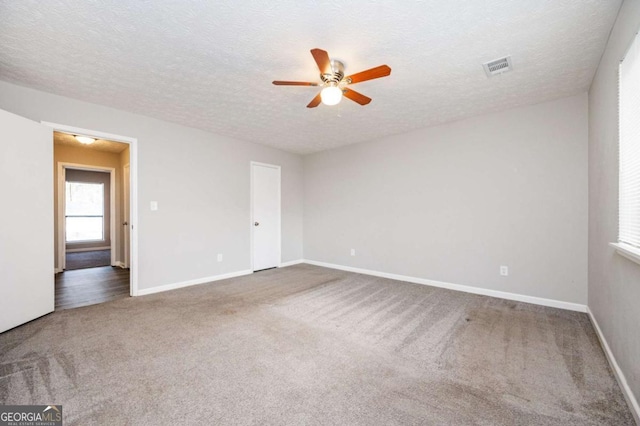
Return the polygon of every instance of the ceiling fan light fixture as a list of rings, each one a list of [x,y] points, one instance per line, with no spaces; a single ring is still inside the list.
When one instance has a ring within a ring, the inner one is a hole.
[[[321,83],[294,81],[284,81],[276,80],[271,83],[280,86],[319,86],[324,87],[315,96],[307,106],[307,108],[315,108],[321,103],[330,106],[336,105],[341,102],[343,96],[363,107],[371,102],[370,98],[347,87],[349,85],[388,76],[391,74],[391,68],[387,65],[382,65],[357,73],[346,76],[344,72],[345,66],[341,61],[335,60],[331,60],[327,52],[321,49],[315,48],[310,50],[320,72],[320,77]]]
[[[335,86],[328,86],[322,89],[321,94],[322,103],[329,106],[337,105],[341,100],[343,95],[342,91],[339,87]]]
[[[85,136],[75,135],[76,141],[77,139],[80,143],[88,145],[94,143],[95,141],[95,139],[90,137]]]

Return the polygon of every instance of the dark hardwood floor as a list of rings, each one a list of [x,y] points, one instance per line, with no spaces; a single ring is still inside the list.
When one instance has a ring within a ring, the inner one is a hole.
[[[55,310],[74,308],[101,303],[129,296],[130,277],[130,273],[128,269],[124,269],[108,266],[103,267],[73,270],[68,270],[55,275]]]
[[[91,251],[70,253],[66,253],[66,262],[65,269],[66,271],[86,268],[93,268],[105,266],[109,266],[111,263],[111,250],[97,250],[95,251]]]

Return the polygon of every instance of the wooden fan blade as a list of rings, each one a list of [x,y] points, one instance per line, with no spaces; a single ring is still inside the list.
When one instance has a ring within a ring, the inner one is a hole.
[[[273,81],[272,84],[276,85],[297,86],[318,86],[318,83],[307,82],[287,81]]]
[[[343,89],[343,95],[353,101],[359,104],[364,106],[370,103],[372,99],[357,92],[347,88]]]
[[[313,98],[307,107],[308,108],[314,108],[321,104],[319,103],[322,102],[322,98],[320,97],[320,93],[318,93],[315,98]]]
[[[321,74],[332,74],[332,69],[331,64],[329,56],[327,52],[319,48],[311,49],[311,54],[313,55],[314,59],[317,64]]]
[[[321,102],[321,93],[319,92],[307,106],[307,108],[313,108],[318,106]]]
[[[347,78],[351,80],[350,84],[353,84],[365,81],[383,77],[390,75],[391,71],[390,67],[386,65],[382,65],[377,67],[360,72],[347,77]]]

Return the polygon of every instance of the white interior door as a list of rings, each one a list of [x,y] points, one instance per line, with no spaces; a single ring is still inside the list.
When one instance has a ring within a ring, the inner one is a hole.
[[[54,262],[53,137],[52,129],[0,109],[0,127],[2,131],[2,140],[0,144],[0,176],[3,204],[0,210],[0,224],[2,236],[0,240],[0,315],[0,333],[54,311]]]
[[[253,270],[255,271],[279,266],[280,262],[280,167],[276,166],[252,162],[251,168],[252,224],[251,222],[253,249]]]
[[[124,239],[124,267],[129,269],[130,265],[130,195],[130,166],[128,164],[123,167],[123,208],[124,212],[123,217]]]

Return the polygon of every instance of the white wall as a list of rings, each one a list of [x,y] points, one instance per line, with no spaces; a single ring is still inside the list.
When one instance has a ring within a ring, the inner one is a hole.
[[[586,94],[507,111],[307,156],[304,160],[296,155],[162,121],[0,82],[0,108],[38,121],[43,120],[139,138],[139,288],[142,289],[249,269],[249,164],[251,160],[282,165],[283,241],[283,262],[302,258],[303,197],[305,214],[304,257],[308,259],[581,304],[586,303],[587,109]],[[499,265],[509,265],[509,277],[498,276]],[[159,211],[151,212],[148,207],[151,200],[159,201]],[[215,262],[216,253],[224,253],[224,263]],[[349,257],[349,248],[357,249],[357,257]]]
[[[614,252],[608,243],[617,241],[618,225],[618,66],[633,38],[640,27],[640,0],[626,0],[622,7],[589,92],[589,277],[588,281],[589,297],[589,307],[597,321],[636,399],[640,397],[640,299],[640,266]]]
[[[139,255],[139,289],[143,289],[250,269],[249,165],[251,160],[282,165],[282,261],[288,261],[302,258],[302,216],[303,164],[300,156],[252,143],[226,138],[206,132],[146,117],[0,82],[0,108],[36,121],[41,120],[137,138],[139,145],[138,151]],[[151,212],[148,205],[152,200],[159,202],[159,211]],[[216,253],[224,253],[224,262],[216,262]]]
[[[587,303],[587,94],[477,117],[449,124],[305,156],[304,255],[306,259],[421,278],[582,304]],[[499,276],[499,265],[506,265],[511,269],[508,277]],[[356,257],[350,256],[350,248],[356,248]]]

